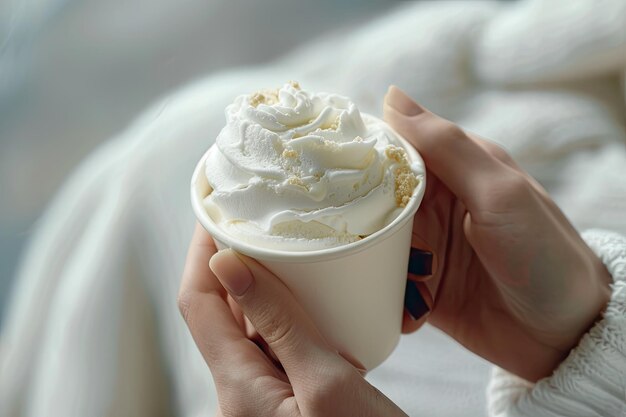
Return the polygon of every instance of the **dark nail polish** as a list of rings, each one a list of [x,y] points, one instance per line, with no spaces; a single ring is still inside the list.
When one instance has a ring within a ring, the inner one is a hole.
[[[432,275],[432,270],[433,254],[430,252],[417,249],[411,248],[408,268],[408,272],[414,275]]]
[[[405,307],[413,320],[418,320],[430,311],[430,309],[421,294],[417,287],[417,283],[412,281],[408,280],[406,286],[405,296],[404,303]]]

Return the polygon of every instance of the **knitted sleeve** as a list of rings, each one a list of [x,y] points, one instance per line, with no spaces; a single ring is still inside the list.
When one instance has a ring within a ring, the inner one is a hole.
[[[578,345],[555,371],[552,376],[532,384],[499,368],[494,368],[487,391],[489,417],[519,417],[523,416],[544,417],[626,417],[626,237],[613,233],[597,230],[589,230],[582,235],[586,242],[602,261],[607,268],[613,279],[611,299],[601,320],[583,337]]]

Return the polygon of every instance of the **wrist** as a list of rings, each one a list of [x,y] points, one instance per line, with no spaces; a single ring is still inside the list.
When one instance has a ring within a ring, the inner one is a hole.
[[[557,315],[552,316],[546,311],[545,319],[552,323],[547,332],[545,328],[533,342],[538,344],[537,348],[540,353],[531,356],[535,358],[531,367],[528,363],[520,364],[522,372],[510,369],[513,373],[529,381],[534,382],[551,375],[580,343],[582,339],[602,317],[611,297],[611,276],[603,263],[591,252],[586,258],[586,265],[580,265],[573,271],[569,271],[569,288],[563,296],[564,303],[559,306]],[[532,348],[527,351],[532,352]]]
[[[626,351],[623,344],[626,333],[626,262],[626,238],[614,233],[596,230],[583,232],[583,239],[598,257],[590,264],[599,265],[588,276],[594,279],[595,287],[589,286],[588,300],[594,299],[597,306],[590,328],[579,338],[565,360],[561,361],[550,377],[531,384],[518,378],[501,368],[495,370],[488,388],[488,399],[490,415],[540,415],[557,409],[568,410],[567,415],[586,417],[591,409],[603,415],[622,415],[625,406],[623,394],[626,382],[623,377],[626,373]]]
[[[585,333],[597,322],[601,320],[602,316],[606,309],[611,298],[611,289],[612,277],[602,262],[594,256],[594,272],[593,276],[595,285],[595,307],[591,310],[589,324],[584,333]]]
[[[600,320],[611,298],[611,289],[610,284],[612,280],[611,276],[604,265],[595,255],[591,254],[590,266],[585,273],[588,284],[580,296],[581,300],[587,300],[580,303],[586,308],[579,308],[582,314],[578,320],[578,325],[572,329],[571,335],[569,341],[563,344],[561,351],[563,360],[568,356],[572,349],[577,346],[584,335]],[[576,305],[573,305],[572,310],[578,309]]]

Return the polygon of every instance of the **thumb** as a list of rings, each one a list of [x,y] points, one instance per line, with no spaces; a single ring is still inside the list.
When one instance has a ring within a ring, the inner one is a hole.
[[[391,86],[385,96],[384,109],[384,119],[416,148],[423,158],[428,169],[446,185],[471,211],[476,201],[481,201],[477,197],[484,193],[487,184],[500,179],[507,171],[505,165],[500,162],[455,124],[432,113],[412,100],[408,95],[395,86]]]
[[[216,253],[210,260],[210,268],[224,287],[241,308],[243,312],[280,361],[292,383],[297,384],[298,380],[310,379],[311,372],[316,368],[320,369],[320,360],[328,360],[329,355],[340,356],[331,349],[293,295],[280,279],[252,258],[238,254],[229,248]]]

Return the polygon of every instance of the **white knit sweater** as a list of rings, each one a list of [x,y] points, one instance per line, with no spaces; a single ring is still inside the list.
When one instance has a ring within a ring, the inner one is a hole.
[[[546,417],[566,416],[571,417],[626,417],[626,238],[618,234],[594,230],[583,233],[583,238],[605,265],[613,278],[611,299],[602,318],[581,340],[579,344],[554,372],[552,376],[532,384],[499,368],[494,368],[488,390],[488,405],[489,415],[495,417],[515,417],[519,416]]]

